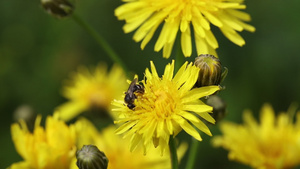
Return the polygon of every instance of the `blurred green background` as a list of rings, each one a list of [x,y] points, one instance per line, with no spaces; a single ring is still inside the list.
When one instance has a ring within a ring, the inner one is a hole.
[[[38,1],[10,0],[1,0],[0,5],[0,111],[1,115],[0,156],[0,168],[4,168],[13,163],[21,160],[15,149],[10,137],[10,125],[13,121],[13,112],[20,106],[25,104],[30,106],[36,113],[44,115],[52,114],[54,108],[65,101],[61,94],[62,81],[68,78],[71,72],[75,71],[79,65],[93,66],[102,60],[112,66],[112,62],[90,36],[70,18],[62,19],[55,19],[44,12]],[[298,54],[300,46],[299,41],[300,37],[299,0],[246,0],[247,11],[252,17],[252,24],[257,28],[255,33],[244,32],[240,33],[246,41],[246,46],[238,47],[225,38],[218,29],[213,29],[219,43],[218,53],[223,65],[229,69],[229,73],[223,85],[227,88],[220,94],[228,105],[226,120],[241,122],[241,114],[244,109],[249,108],[257,115],[263,103],[268,102],[272,104],[276,112],[285,111],[292,102],[300,103],[300,58]],[[122,30],[123,21],[118,21],[114,15],[114,9],[121,4],[121,0],[89,0],[89,1],[76,1],[76,13],[82,17],[104,36],[132,71],[137,73],[141,76],[145,69],[149,64],[149,60],[153,60],[161,74],[165,64],[171,61],[175,54],[168,60],[162,58],[161,52],[155,53],[153,49],[156,38],[152,39],[143,52],[139,47],[140,43],[135,43],[132,39],[132,33],[124,34]],[[227,160],[227,151],[220,148],[215,149],[210,146],[210,137],[202,135],[205,140],[200,144],[197,168],[250,168],[241,164]],[[218,126],[211,126],[213,135],[219,135]],[[192,57],[186,60],[193,61],[196,56],[195,50]],[[188,141],[187,135],[183,133],[179,135]]]

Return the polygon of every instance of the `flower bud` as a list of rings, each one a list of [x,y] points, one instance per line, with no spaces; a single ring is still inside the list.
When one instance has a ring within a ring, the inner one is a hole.
[[[219,59],[212,55],[206,54],[202,54],[195,58],[195,60],[194,65],[200,69],[198,79],[195,85],[197,87],[207,86],[214,85],[219,85],[221,81],[222,69],[222,67]]]
[[[76,155],[77,161],[77,163],[76,163],[79,169],[107,169],[108,164],[108,160],[104,153],[99,150],[96,146],[92,145],[85,145],[80,149],[82,150],[77,151]]]
[[[226,104],[222,98],[216,95],[212,95],[211,97],[210,95],[206,102],[207,104],[208,105],[213,107],[213,111],[212,116],[216,121],[217,122],[219,121],[225,116],[226,112]]]
[[[73,6],[69,1],[65,0],[41,0],[41,3],[43,7],[49,14],[59,18],[65,17],[69,15],[73,12]]]
[[[22,105],[20,106],[15,110],[13,114],[13,118],[15,122],[20,122],[18,121],[23,120],[26,124],[29,130],[29,131],[33,131],[34,127],[34,125],[36,118],[37,115],[36,114],[33,110],[29,105]]]

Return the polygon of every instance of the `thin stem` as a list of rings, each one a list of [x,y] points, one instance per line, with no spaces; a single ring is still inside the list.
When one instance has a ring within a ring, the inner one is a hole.
[[[119,64],[128,75],[128,69],[116,52],[115,52],[109,44],[104,38],[103,36],[102,36],[94,29],[82,19],[77,15],[75,14],[72,15],[73,20],[85,30],[88,34],[94,38],[99,45],[107,54],[114,62]]]
[[[171,162],[172,169],[178,169],[178,160],[176,148],[175,141],[173,137],[174,136],[170,136],[169,143],[170,154]]]
[[[180,40],[179,42],[178,40],[176,45],[177,47],[175,58],[175,71],[177,72],[184,62],[184,57],[182,53],[181,46]],[[176,38],[179,39],[179,37]]]
[[[199,145],[199,141],[193,138],[192,137],[192,142],[191,144],[189,153],[188,158],[186,169],[193,169],[194,167],[195,162],[198,150]]]

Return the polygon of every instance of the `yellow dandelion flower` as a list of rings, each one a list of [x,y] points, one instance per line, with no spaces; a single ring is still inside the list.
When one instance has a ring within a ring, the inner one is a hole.
[[[155,66],[151,60],[151,71],[147,68],[145,72],[145,78],[147,79],[142,81],[144,88],[144,94],[136,93],[137,98],[134,101],[135,108],[130,109],[125,105],[123,100],[116,100],[112,103],[117,107],[112,110],[118,113],[119,119],[114,123],[122,124],[117,130],[117,134],[121,134],[125,133],[125,137],[131,136],[130,150],[134,150],[141,140],[143,145],[145,154],[153,144],[156,147],[160,145],[162,155],[168,145],[170,135],[176,136],[182,129],[195,138],[200,141],[202,140],[199,133],[193,126],[207,134],[211,135],[209,128],[198,118],[200,117],[212,123],[216,122],[209,114],[213,108],[203,103],[199,98],[210,95],[216,92],[220,88],[217,86],[209,86],[192,89],[197,80],[199,72],[199,69],[191,63],[185,62],[173,78],[174,70],[174,61],[165,67],[164,75],[160,78],[157,73]]]
[[[230,160],[234,160],[248,165],[254,168],[265,169],[281,169],[294,168],[295,166],[300,164],[300,111],[297,115],[296,124],[293,123],[293,115],[289,114],[290,112],[286,113],[282,113],[275,117],[273,108],[269,104],[265,104],[262,109],[260,115],[260,124],[252,117],[251,112],[247,111],[244,112],[243,117],[245,124],[243,125],[228,122],[221,124],[221,130],[224,136],[216,136],[213,140],[213,144],[216,146],[220,146],[230,151],[228,156]]]
[[[58,114],[61,119],[67,121],[75,117],[81,113],[95,107],[102,110],[111,111],[111,101],[115,98],[121,95],[127,86],[127,83],[125,82],[126,76],[121,67],[115,65],[111,68],[110,72],[107,72],[107,68],[105,64],[99,64],[92,72],[85,67],[80,67],[79,71],[73,76],[72,80],[68,81],[67,85],[64,86],[63,94],[69,101],[59,106],[57,109]]]
[[[25,161],[15,163],[10,166],[11,169],[55,169],[69,169],[71,161],[75,158],[76,148],[76,134],[74,126],[67,126],[63,121],[59,121],[55,116],[53,117],[49,116],[46,120],[45,128],[40,126],[41,116],[38,116],[35,122],[35,125],[33,133],[30,133],[24,121],[20,121],[20,126],[18,123],[12,124],[11,128],[12,138],[17,151]]]
[[[243,0],[162,0],[122,0],[127,3],[122,5],[115,10],[115,14],[119,20],[125,20],[126,22],[123,28],[124,32],[127,33],[137,30],[132,38],[137,42],[142,41],[141,48],[143,49],[153,36],[155,32],[162,23],[164,23],[160,34],[154,48],[155,51],[160,51],[163,47],[163,57],[169,58],[176,38],[177,33],[180,29],[181,35],[181,45],[182,51],[185,57],[191,56],[192,52],[192,29],[193,31],[195,42],[198,55],[204,53],[209,53],[216,56],[215,49],[218,48],[218,43],[214,35],[211,30],[211,24],[219,28],[224,35],[232,42],[240,46],[244,45],[245,43],[244,39],[237,33],[245,30],[253,32],[256,28],[244,22],[251,21],[250,15],[240,10],[247,8],[243,3]]]
[[[109,161],[108,164],[108,169],[118,169],[122,168],[131,169],[171,169],[171,164],[169,160],[169,155],[160,156],[158,151],[154,149],[147,154],[147,156],[143,156],[142,149],[137,149],[136,151],[132,152],[129,151],[128,146],[130,141],[126,139],[122,139],[120,136],[115,134],[115,130],[116,130],[115,126],[110,126],[106,128],[99,132],[92,123],[85,119],[81,118],[75,123],[76,129],[78,133],[78,147],[82,147],[83,145],[92,144],[97,146],[100,151],[104,152]],[[178,150],[178,154],[180,160],[182,158],[187,149],[187,144],[181,144]]]

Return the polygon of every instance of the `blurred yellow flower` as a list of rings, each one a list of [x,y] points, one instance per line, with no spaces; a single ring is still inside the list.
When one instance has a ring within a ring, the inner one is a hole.
[[[142,41],[141,48],[143,49],[153,36],[155,32],[163,22],[163,27],[154,47],[154,51],[160,51],[163,47],[163,57],[169,58],[179,29],[181,33],[181,45],[182,51],[185,57],[191,56],[192,52],[192,35],[191,31],[193,31],[197,52],[198,54],[209,53],[217,56],[214,49],[218,48],[218,43],[211,29],[211,24],[219,28],[224,35],[232,42],[240,46],[244,45],[245,43],[244,39],[237,33],[245,30],[253,32],[256,31],[254,27],[244,22],[251,21],[250,15],[240,10],[247,7],[243,4],[244,0],[162,0],[122,0],[127,3],[122,5],[115,10],[115,14],[119,20],[125,20],[126,22],[123,28],[125,33],[131,32],[137,29],[133,37],[136,42]]]
[[[230,151],[228,156],[230,160],[235,160],[248,165],[254,168],[263,169],[285,169],[292,168],[300,164],[300,111],[297,115],[296,124],[293,123],[293,112],[281,113],[276,117],[270,104],[265,104],[262,109],[260,115],[260,124],[252,117],[251,112],[247,111],[244,112],[243,116],[245,124],[244,125],[240,125],[228,122],[221,124],[221,130],[224,136],[216,136],[213,140],[213,144],[216,146],[220,146]]]
[[[29,132],[25,122],[20,120],[20,124],[16,123],[12,124],[11,128],[12,138],[17,151],[25,161],[15,163],[10,166],[10,169],[69,169],[71,161],[75,158],[76,148],[76,134],[74,126],[68,126],[62,121],[57,120],[57,118],[49,116],[46,120],[45,128],[40,126],[41,116],[38,116],[35,122],[35,125],[33,133]]]
[[[202,140],[197,130],[198,129],[209,135],[211,135],[209,128],[200,119],[200,117],[212,123],[216,122],[208,113],[212,111],[212,107],[208,106],[198,99],[212,94],[221,88],[217,86],[209,86],[192,89],[197,80],[199,72],[199,69],[191,63],[185,62],[174,77],[174,61],[165,67],[164,75],[160,78],[157,73],[155,66],[151,60],[151,71],[147,68],[145,72],[145,80],[142,81],[144,88],[144,94],[136,93],[137,98],[134,101],[135,108],[129,109],[126,105],[123,100],[115,100],[112,104],[117,107],[112,110],[117,113],[118,119],[114,122],[122,125],[117,130],[117,134],[121,134],[125,133],[125,137],[131,137],[130,150],[134,150],[141,141],[146,155],[151,146],[158,147],[159,145],[162,155],[168,146],[170,135],[176,136],[182,129],[195,138],[200,141]]]
[[[73,79],[66,82],[68,82],[64,87],[63,94],[69,101],[57,107],[57,112],[62,120],[67,121],[75,117],[81,113],[95,107],[99,109],[104,110],[110,112],[111,108],[111,101],[115,98],[120,97],[127,86],[126,80],[126,76],[121,67],[115,65],[111,68],[110,72],[107,72],[107,66],[104,64],[99,64],[95,69],[91,71],[84,67],[80,67],[78,71],[72,78]]]
[[[145,157],[143,154],[142,149],[138,149],[134,152],[130,152],[128,148],[129,140],[123,139],[118,135],[114,134],[116,129],[114,126],[110,126],[104,129],[99,133],[93,124],[87,120],[82,118],[75,123],[76,129],[78,133],[78,148],[82,147],[83,145],[92,144],[96,145],[100,151],[104,152],[109,161],[108,164],[108,169],[122,169],[120,168],[129,169],[170,169],[171,167],[170,162],[169,155],[159,156],[159,150],[155,149],[151,151]],[[178,154],[180,160],[182,158],[187,148],[187,144],[182,144],[178,149]]]

